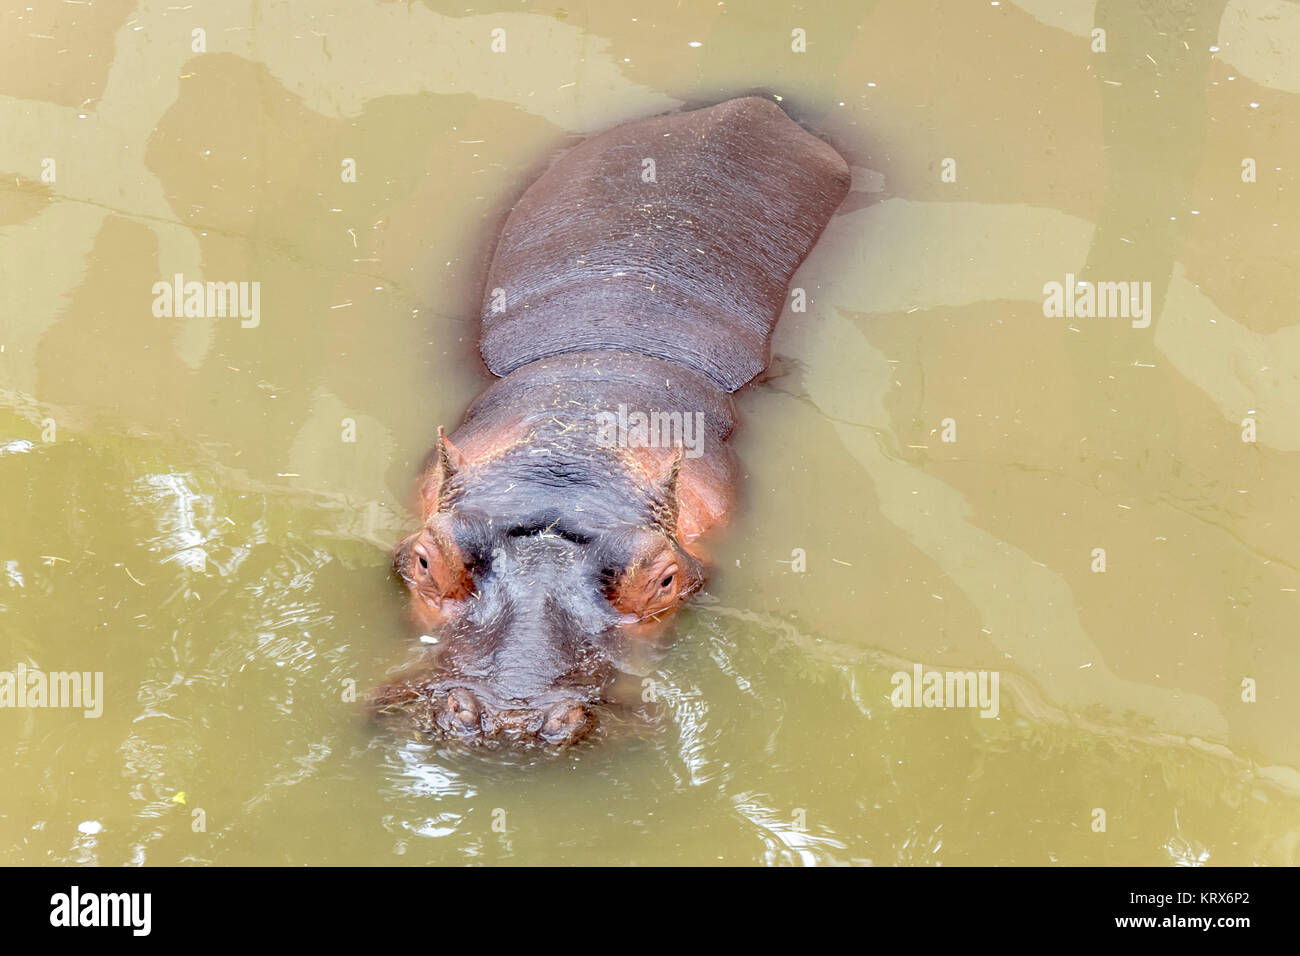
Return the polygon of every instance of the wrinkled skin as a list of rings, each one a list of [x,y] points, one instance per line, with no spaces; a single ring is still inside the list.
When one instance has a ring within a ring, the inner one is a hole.
[[[562,159],[524,194],[507,221],[488,278],[481,348],[489,369],[503,378],[478,397],[451,439],[441,432],[420,485],[421,527],[395,550],[394,569],[408,591],[411,622],[434,644],[426,660],[369,697],[376,713],[405,716],[421,733],[473,743],[496,741],[562,748],[593,732],[621,663],[638,647],[661,640],[676,612],[704,582],[701,536],[724,519],[733,506],[736,466],[726,441],[736,423],[730,394],[768,364],[768,341],[791,277],[848,189],[848,170],[838,153],[794,124],[771,102],[751,98],[626,125],[583,144]],[[609,420],[629,408],[699,423],[694,435],[610,441]],[[640,177],[642,156],[657,157],[659,183],[646,184]],[[505,310],[492,290],[505,290]]]

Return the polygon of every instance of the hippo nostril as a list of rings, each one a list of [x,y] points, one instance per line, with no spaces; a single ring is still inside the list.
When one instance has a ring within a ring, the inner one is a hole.
[[[584,736],[594,725],[594,715],[581,703],[569,701],[552,706],[546,713],[544,721],[538,735],[548,743],[557,744],[573,742]]]
[[[437,720],[440,727],[449,732],[464,735],[477,733],[481,728],[481,705],[471,692],[463,688],[454,688],[448,694]]]

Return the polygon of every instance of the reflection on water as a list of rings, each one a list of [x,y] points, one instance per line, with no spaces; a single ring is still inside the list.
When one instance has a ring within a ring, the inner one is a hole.
[[[1300,578],[1296,538],[1300,348],[1294,316],[1296,96],[1300,96],[1300,6],[1275,0],[1159,4],[883,0],[794,11],[777,4],[498,9],[381,2],[259,3],[256,14],[213,1],[171,7],[124,1],[15,10],[0,64],[0,435],[0,666],[104,672],[107,701],[100,719],[63,709],[0,709],[0,860],[11,863],[448,863],[1295,864],[1300,858],[1300,743],[1292,630]],[[477,299],[497,228],[525,185],[580,136],[637,116],[766,91],[850,159],[855,189],[797,278],[810,306],[781,318],[771,374],[739,397],[744,510],[716,548],[717,570],[665,655],[637,661],[596,741],[559,755],[462,752],[367,723],[354,701],[415,654],[385,550],[408,529],[411,481],[439,423],[451,425],[488,379],[475,354]],[[915,666],[1000,672],[1001,713],[891,707],[891,675]],[[1043,316],[1043,285],[1066,277],[1153,284],[1153,325]],[[153,318],[152,284],[174,276],[261,283],[261,321]],[[790,52],[792,28],[806,30],[808,53]]]

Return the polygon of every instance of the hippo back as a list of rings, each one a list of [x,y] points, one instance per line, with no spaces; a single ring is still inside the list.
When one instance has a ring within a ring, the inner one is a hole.
[[[586,141],[561,158],[527,190],[507,219],[490,269],[483,309],[482,355],[489,369],[500,377],[541,358],[577,351],[618,350],[664,359],[706,375],[729,392],[741,387],[768,364],[770,333],[782,309],[787,286],[849,188],[849,168],[835,150],[794,123],[774,103],[753,97],[728,101],[714,107],[627,124]]]

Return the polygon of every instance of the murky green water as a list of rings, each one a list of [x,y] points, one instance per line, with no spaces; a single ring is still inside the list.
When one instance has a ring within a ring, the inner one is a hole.
[[[1300,223],[1294,164],[1300,142],[1300,5],[1288,2],[946,2],[587,4],[474,7],[336,0],[187,4],[41,1],[0,13],[0,667],[104,673],[102,717],[68,709],[0,708],[0,863],[739,863],[1294,864],[1300,854],[1300,665],[1294,625],[1300,594],[1300,347],[1294,310]],[[386,550],[410,527],[413,477],[439,423],[453,424],[487,379],[474,348],[486,258],[509,205],[556,154],[585,135],[630,119],[764,89],[850,159],[855,189],[797,279],[811,305],[781,319],[770,377],[739,395],[745,508],[717,546],[718,568],[660,667],[656,722],[547,759],[449,753],[368,723],[350,700],[414,653]],[[1001,713],[892,707],[890,675],[914,667],[999,671]],[[1043,285],[1067,278],[1151,283],[1155,321],[1045,316]],[[260,319],[154,317],[152,285],[173,277],[261,283]]]

